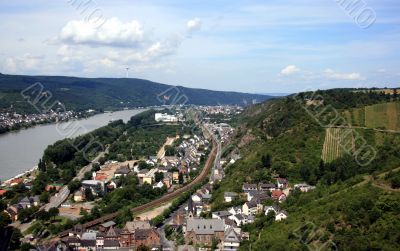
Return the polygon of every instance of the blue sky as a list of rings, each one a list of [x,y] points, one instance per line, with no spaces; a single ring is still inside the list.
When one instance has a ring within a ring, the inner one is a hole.
[[[0,72],[9,74],[60,75],[94,77],[126,77],[125,67],[129,67],[129,77],[143,78],[169,84],[218,90],[228,90],[257,93],[284,92],[295,92],[307,89],[324,89],[338,87],[400,87],[400,15],[400,2],[396,0],[359,0],[357,8],[351,6],[358,0],[286,0],[236,1],[214,0],[184,1],[118,0],[114,1],[96,0],[44,0],[28,1],[18,0],[8,1],[0,0],[0,27],[2,34],[0,50]]]

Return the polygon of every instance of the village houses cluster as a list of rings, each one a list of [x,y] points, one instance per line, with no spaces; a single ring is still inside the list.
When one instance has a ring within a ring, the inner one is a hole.
[[[193,172],[198,170],[201,160],[205,155],[209,147],[209,141],[198,135],[183,135],[179,145],[175,147],[176,154],[167,157],[164,147],[158,152],[157,156],[150,156],[145,160],[135,160],[123,162],[109,161],[102,166],[99,171],[92,173],[92,180],[83,180],[81,189],[74,194],[74,202],[83,202],[86,189],[90,189],[94,196],[100,196],[121,186],[118,178],[130,175],[137,175],[140,184],[150,184],[154,189],[158,188],[160,189],[165,188],[170,191],[174,190],[177,185],[189,181],[189,173]],[[171,144],[176,140],[180,139],[180,135],[174,138],[167,138],[167,143]]]
[[[9,129],[18,126],[22,125],[27,126],[42,123],[53,121],[65,121],[74,118],[78,118],[81,114],[70,111],[64,112],[55,112],[41,113],[21,115],[14,112],[6,112],[0,113],[0,128]]]
[[[241,231],[241,226],[248,224],[253,223],[258,214],[263,214],[267,215],[273,213],[274,221],[280,221],[284,220],[288,217],[288,213],[280,208],[279,204],[285,201],[290,192],[294,189],[298,189],[304,193],[314,188],[306,184],[299,184],[289,187],[288,181],[283,178],[277,178],[275,183],[243,184],[242,189],[242,193],[228,192],[224,192],[224,203],[228,205],[235,201],[245,201],[241,206],[233,206],[224,211],[215,211],[211,212],[212,185],[208,183],[191,196],[186,207],[181,209],[174,215],[173,220],[170,224],[177,229],[182,225],[186,243],[199,246],[211,246],[214,240],[219,240],[219,250],[238,250],[241,241],[249,239],[249,233]],[[211,218],[202,217],[208,212],[211,214]],[[267,207],[265,203],[268,199],[271,203]]]
[[[151,226],[149,221],[137,220],[126,222],[123,228],[117,228],[115,221],[109,221],[102,224],[95,230],[86,230],[83,225],[76,225],[72,231],[70,231],[68,237],[65,238],[65,243],[71,248],[75,250],[136,250],[142,246],[150,248],[153,250],[158,250],[161,246],[161,238],[157,229]]]

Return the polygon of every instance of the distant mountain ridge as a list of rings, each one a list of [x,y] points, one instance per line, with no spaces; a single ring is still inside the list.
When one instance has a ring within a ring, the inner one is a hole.
[[[92,109],[118,109],[126,107],[132,107],[158,105],[175,103],[179,104],[210,105],[242,105],[251,104],[255,102],[261,102],[273,97],[266,95],[233,92],[215,91],[168,85],[154,82],[147,80],[131,78],[88,78],[57,76],[36,76],[14,75],[0,74],[0,109],[7,109],[12,105],[14,109],[18,110],[22,112],[31,109],[29,104],[22,99],[21,91],[36,83],[41,83],[43,87],[43,91],[47,91],[53,95],[53,99],[61,102],[69,109],[79,110]]]

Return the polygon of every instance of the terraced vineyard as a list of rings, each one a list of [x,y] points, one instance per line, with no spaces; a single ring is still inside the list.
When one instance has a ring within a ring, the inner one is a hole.
[[[326,128],[325,140],[324,142],[321,159],[326,163],[331,162],[347,153],[350,153],[354,151],[353,138],[353,129],[333,128]]]

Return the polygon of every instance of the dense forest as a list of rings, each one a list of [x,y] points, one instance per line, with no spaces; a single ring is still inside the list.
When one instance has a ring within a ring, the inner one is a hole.
[[[317,187],[313,192],[305,194],[295,191],[281,207],[289,213],[289,218],[282,222],[274,222],[272,217],[258,215],[256,222],[243,229],[250,232],[251,240],[243,243],[241,250],[306,250],[311,247],[320,250],[330,250],[336,247],[340,250],[398,250],[400,246],[400,235],[394,230],[400,226],[399,191],[395,189],[399,184],[399,173],[397,169],[400,165],[400,134],[372,128],[354,128],[353,134],[358,135],[350,151],[329,162],[324,162],[321,158],[326,132],[320,121],[313,114],[327,113],[320,117],[327,121],[349,109],[388,102],[397,102],[397,96],[378,93],[374,91],[358,91],[338,89],[313,93],[305,93],[267,102],[250,107],[232,121],[238,128],[237,137],[225,148],[239,153],[243,158],[226,168],[226,178],[219,183],[213,198],[213,208],[218,211],[233,205],[223,203],[223,193],[227,191],[241,192],[242,183],[274,182],[277,176],[288,178],[291,184],[306,182]],[[376,155],[367,163],[360,164],[357,154],[362,142],[376,150]],[[310,100],[318,95],[319,102]],[[328,125],[336,126],[336,122]]]

